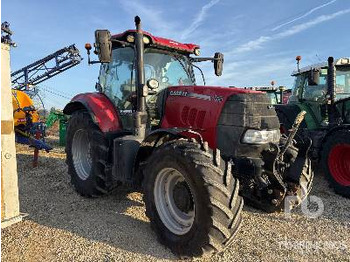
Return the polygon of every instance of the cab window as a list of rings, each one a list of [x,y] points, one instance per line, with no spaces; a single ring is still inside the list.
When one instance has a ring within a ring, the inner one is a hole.
[[[132,109],[131,100],[132,96],[136,94],[136,90],[134,82],[131,78],[132,76],[134,53],[132,48],[127,47],[125,48],[120,48],[112,50],[112,60],[110,63],[102,64],[100,70],[99,83],[102,90],[118,107],[119,109],[124,110]],[[135,78],[135,72],[132,77]]]

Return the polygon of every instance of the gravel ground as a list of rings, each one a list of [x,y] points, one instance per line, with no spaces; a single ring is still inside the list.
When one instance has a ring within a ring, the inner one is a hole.
[[[56,148],[50,153],[40,153],[39,168],[31,168],[32,152],[24,146],[17,146],[21,211],[28,214],[24,221],[2,230],[1,241],[2,261],[131,261],[178,260],[171,252],[157,242],[155,234],[151,230],[147,219],[141,193],[122,187],[116,192],[108,196],[97,199],[87,199],[76,194],[69,182],[63,148]],[[311,194],[322,199],[324,206],[324,212],[320,217],[313,219],[306,216],[299,210],[294,211],[289,218],[282,214],[265,214],[255,209],[245,206],[243,213],[243,221],[242,226],[234,241],[225,252],[212,257],[197,259],[203,261],[345,261],[350,261],[350,200],[336,195],[329,189],[322,176],[318,174]]]

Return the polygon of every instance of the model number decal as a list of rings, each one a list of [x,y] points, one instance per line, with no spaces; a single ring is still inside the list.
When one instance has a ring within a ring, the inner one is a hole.
[[[205,95],[196,93],[192,93],[185,91],[180,90],[176,91],[170,91],[170,96],[180,96],[187,97],[204,100],[209,101],[222,102],[224,97],[216,95],[210,96],[212,95]]]

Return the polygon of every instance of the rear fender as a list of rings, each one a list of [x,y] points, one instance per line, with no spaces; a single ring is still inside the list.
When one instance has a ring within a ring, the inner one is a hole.
[[[79,110],[87,110],[95,124],[99,126],[100,130],[105,133],[115,132],[122,130],[122,126],[118,112],[114,105],[107,96],[101,93],[85,93],[83,94],[79,94],[72,99],[71,102],[66,105],[63,111],[65,115],[70,115]]]
[[[321,144],[322,145],[324,145],[328,139],[328,138],[332,136],[337,132],[342,130],[349,131],[350,131],[350,124],[344,124],[342,125],[336,126],[330,129],[323,138]],[[319,152],[319,156],[320,158],[320,154],[323,149],[323,146]]]

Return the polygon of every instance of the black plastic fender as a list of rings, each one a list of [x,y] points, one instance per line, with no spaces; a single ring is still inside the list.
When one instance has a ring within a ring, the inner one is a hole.
[[[142,170],[146,164],[148,158],[153,152],[155,148],[159,146],[165,142],[181,138],[187,137],[181,133],[188,131],[188,129],[178,128],[170,128],[168,129],[158,129],[148,134],[146,138],[142,142],[138,150],[137,155],[135,161],[135,168],[134,172],[135,176],[135,182],[140,186],[143,179],[143,175]]]

